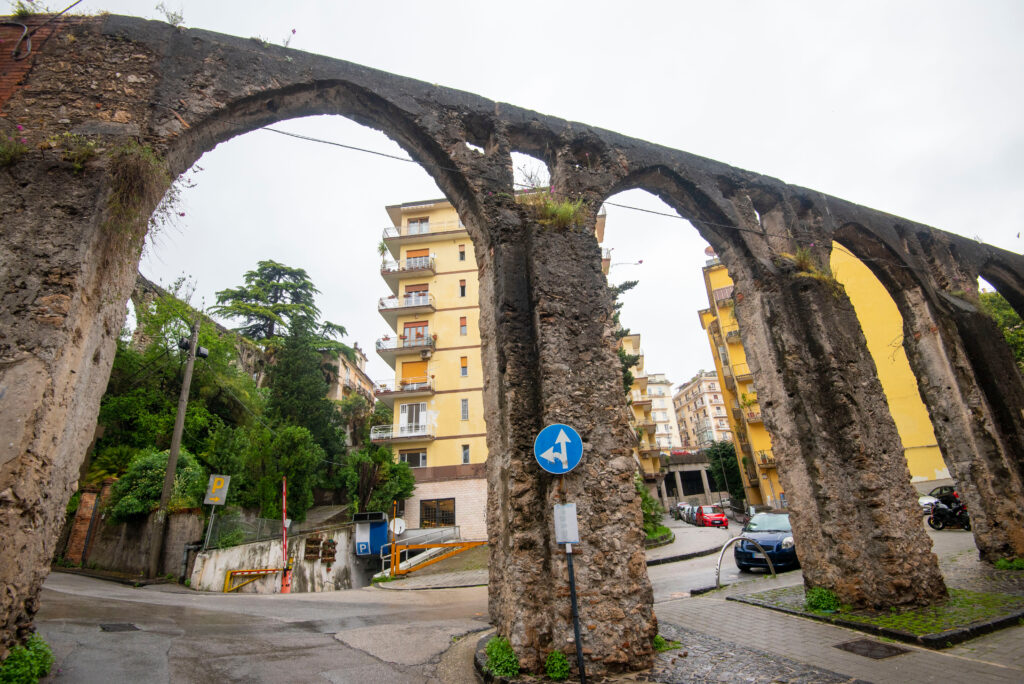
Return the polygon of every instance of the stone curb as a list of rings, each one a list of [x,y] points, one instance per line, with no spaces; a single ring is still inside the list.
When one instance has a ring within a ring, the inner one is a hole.
[[[843,618],[800,611],[775,605],[761,600],[743,596],[727,596],[726,601],[735,601],[799,617],[805,618],[903,642],[940,650],[985,634],[1015,625],[1024,618],[1024,609],[1005,616],[982,622],[941,632],[919,635],[899,630],[851,621]]]
[[[675,534],[670,531],[667,535],[663,535],[650,540],[645,540],[645,550],[657,548],[668,545],[674,542],[676,538]]]
[[[646,566],[654,566],[674,562],[678,562],[715,554],[720,551],[721,546],[716,546],[708,549],[660,558],[646,560]]]
[[[393,591],[421,591],[439,589],[464,588],[484,586],[488,586],[488,582],[478,583],[448,584],[436,586],[407,587],[395,586],[386,586],[393,584],[400,584],[400,581],[395,581],[391,582],[382,582],[374,583],[374,588]]]

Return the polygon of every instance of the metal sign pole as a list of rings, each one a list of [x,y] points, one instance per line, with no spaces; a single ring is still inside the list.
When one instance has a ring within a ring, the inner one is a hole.
[[[207,532],[203,546],[203,551],[207,550],[209,543],[213,525],[214,521],[215,511],[215,507],[211,503],[210,508],[210,519]]]
[[[287,490],[286,477],[282,477],[282,534],[283,562],[281,594],[290,594],[291,590],[291,577],[290,566],[288,556],[288,545],[287,535],[288,531],[287,518]]]
[[[577,662],[581,684],[586,684],[586,677],[585,668],[582,650],[583,648],[581,638],[577,598],[575,584],[573,560],[572,548],[572,544],[565,544],[567,560],[572,613]]]

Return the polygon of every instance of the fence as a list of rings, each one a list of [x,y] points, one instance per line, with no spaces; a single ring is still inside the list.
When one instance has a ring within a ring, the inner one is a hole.
[[[223,514],[214,516],[212,527],[209,531],[209,537],[205,539],[204,550],[208,548],[225,548],[252,542],[278,538],[282,538],[282,520],[258,518],[246,519],[230,514]]]

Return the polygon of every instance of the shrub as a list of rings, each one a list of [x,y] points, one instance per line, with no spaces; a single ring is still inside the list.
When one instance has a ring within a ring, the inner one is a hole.
[[[640,475],[636,474],[634,480],[636,490],[641,500],[641,507],[643,515],[643,527],[645,535],[649,536],[653,535],[661,524],[662,518],[664,511],[659,502],[648,491]]]
[[[564,653],[556,649],[548,654],[545,663],[545,670],[548,677],[554,681],[563,681],[567,679],[570,673],[570,665],[568,659]]]
[[[518,677],[520,667],[518,659],[507,638],[496,636],[489,641],[485,650],[487,658],[485,666],[488,671],[497,676],[510,677]]]
[[[34,684],[49,673],[53,663],[53,656],[49,645],[37,634],[32,634],[24,646],[16,646],[12,648],[6,659],[0,665],[0,684]]]
[[[159,506],[169,453],[150,450],[139,454],[122,477],[113,485],[107,509],[111,523],[124,522],[132,518],[149,514]],[[176,469],[174,487],[169,508],[180,509],[198,506],[205,490],[206,474],[190,453],[183,449],[179,453]]]
[[[813,587],[805,592],[805,609],[815,612],[833,612],[838,610],[840,604],[837,595],[831,590],[820,587]]]
[[[677,648],[681,645],[680,642],[672,640],[668,640],[659,634],[655,636],[652,641],[652,645],[655,651],[659,653]]]

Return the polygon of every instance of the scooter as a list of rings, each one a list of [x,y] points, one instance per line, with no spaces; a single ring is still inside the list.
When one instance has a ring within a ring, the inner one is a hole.
[[[933,504],[931,514],[928,518],[928,522],[929,526],[936,530],[941,530],[947,527],[958,527],[969,531],[971,528],[970,520],[966,504],[955,501],[952,508],[939,501]]]

